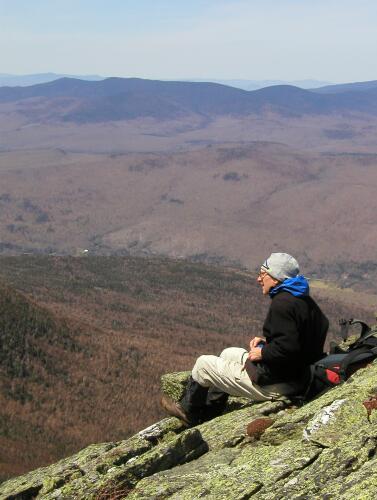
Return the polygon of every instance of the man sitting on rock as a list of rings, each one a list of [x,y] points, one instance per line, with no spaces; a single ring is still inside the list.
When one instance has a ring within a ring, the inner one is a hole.
[[[189,425],[195,425],[220,414],[224,409],[229,395],[249,398],[255,401],[265,401],[290,397],[303,393],[310,371],[308,366],[324,356],[323,349],[329,323],[326,317],[315,302],[309,295],[309,285],[305,277],[299,274],[299,265],[295,258],[285,253],[274,253],[262,264],[257,280],[265,296],[269,295],[271,299],[270,307],[263,326],[263,337],[256,337],[251,340],[249,352],[243,348],[231,347],[224,350],[219,357],[211,355],[202,355],[197,359],[180,402],[176,402],[166,396],[162,397],[161,404],[167,413],[179,418]]]

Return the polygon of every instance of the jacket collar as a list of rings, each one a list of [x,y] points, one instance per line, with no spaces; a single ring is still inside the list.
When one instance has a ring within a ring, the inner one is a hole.
[[[299,275],[294,278],[289,278],[285,280],[279,285],[276,286],[269,291],[269,294],[271,298],[282,291],[286,291],[290,293],[296,297],[301,297],[309,295],[309,284],[307,279],[303,275]]]

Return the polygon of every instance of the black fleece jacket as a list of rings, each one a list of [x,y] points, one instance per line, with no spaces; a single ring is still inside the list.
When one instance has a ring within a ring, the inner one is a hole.
[[[259,376],[258,381],[261,385],[293,380],[299,378],[307,367],[322,357],[324,344],[329,324],[328,320],[313,299],[309,296],[297,297],[286,291],[282,291],[273,297],[263,328],[263,332],[266,339],[266,343],[262,350],[262,360],[258,365]]]

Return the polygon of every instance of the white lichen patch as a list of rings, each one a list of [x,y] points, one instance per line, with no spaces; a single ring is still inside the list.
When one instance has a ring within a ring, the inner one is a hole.
[[[336,400],[330,405],[325,407],[312,418],[309,422],[303,432],[303,438],[308,441],[311,439],[312,435],[331,423],[335,420],[337,413],[342,406],[348,400],[344,399]]]
[[[299,480],[298,477],[295,477],[293,478],[283,485],[283,488],[285,488],[296,485],[297,484]]]
[[[279,459],[273,460],[270,461],[270,465],[272,466],[276,466],[281,464],[282,462],[283,464],[283,460],[280,457]]]
[[[140,431],[139,431],[138,435],[143,439],[149,440],[159,438],[163,434],[163,430],[161,428],[158,424],[154,424],[150,426]]]
[[[112,473],[116,472],[118,469],[117,467],[112,467],[108,469],[107,473],[111,474]]]

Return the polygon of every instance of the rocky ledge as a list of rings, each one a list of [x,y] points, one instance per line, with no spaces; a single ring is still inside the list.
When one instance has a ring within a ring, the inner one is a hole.
[[[297,498],[346,499],[364,499],[375,498],[377,494],[377,380],[377,361],[358,372],[344,384],[333,389],[317,399],[299,408],[290,407],[282,402],[251,403],[247,400],[232,399],[224,415],[196,427],[187,429],[175,418],[167,418],[121,442],[92,445],[74,455],[55,464],[7,481],[0,486],[1,499],[146,499],[171,499],[189,500],[206,497],[210,499],[293,499]],[[162,391],[177,400],[181,396],[188,373],[166,374],[162,379]]]

